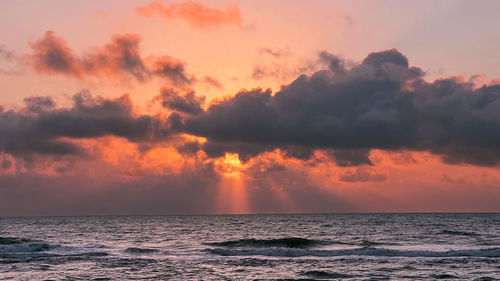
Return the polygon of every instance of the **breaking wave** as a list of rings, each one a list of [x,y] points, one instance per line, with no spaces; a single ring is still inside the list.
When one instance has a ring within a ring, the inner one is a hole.
[[[492,258],[500,257],[500,248],[490,248],[476,249],[460,250],[438,251],[397,250],[380,248],[362,247],[363,248],[333,250],[314,250],[286,248],[247,249],[227,249],[221,248],[207,249],[207,251],[212,254],[224,256],[259,256],[282,257],[301,257],[305,256],[324,257],[350,256],[399,257],[494,257]]]
[[[319,270],[312,270],[310,271],[306,271],[301,273],[301,275],[303,275],[314,278],[323,279],[338,279],[351,278],[355,277],[353,275],[345,274],[334,272],[330,272]]]
[[[295,237],[285,237],[287,238],[267,239],[253,239],[255,238],[247,239],[232,240],[220,242],[204,243],[207,245],[215,246],[232,248],[243,247],[256,247],[260,248],[271,247],[296,248],[308,248],[316,246],[326,245],[331,244],[331,242]]]
[[[10,237],[0,237],[0,254],[15,253],[36,252],[45,251],[55,247],[55,245],[52,245],[38,241],[24,238]]]
[[[26,262],[34,260],[53,258],[58,258],[62,257],[69,260],[76,260],[105,256],[109,253],[90,251],[82,251],[82,249],[78,248],[67,247],[59,245],[49,244],[42,241],[23,238],[11,237],[0,237],[0,264],[22,262]]]

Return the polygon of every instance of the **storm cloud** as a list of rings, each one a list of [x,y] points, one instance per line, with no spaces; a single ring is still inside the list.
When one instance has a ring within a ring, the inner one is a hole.
[[[108,99],[91,96],[88,91],[82,91],[72,97],[72,106],[67,108],[58,108],[51,97],[31,97],[24,100],[25,106],[18,110],[0,110],[0,152],[22,157],[33,155],[85,155],[85,149],[67,139],[88,139],[106,136],[115,136],[124,138],[131,142],[138,143],[151,143],[163,141],[169,138],[173,132],[170,119],[163,119],[150,115],[138,114],[134,112],[132,103],[129,97],[125,95],[115,99]]]
[[[203,148],[212,154],[216,146],[217,156],[225,152],[258,153],[269,149],[292,147],[333,150],[332,155],[341,166],[371,164],[368,155],[371,149],[427,151],[441,156],[445,162],[455,164],[464,163],[488,166],[498,165],[500,158],[500,84],[479,87],[455,77],[439,79],[431,82],[424,81],[424,73],[420,68],[411,66],[407,58],[396,49],[371,53],[360,63],[347,68],[341,58],[325,53],[320,56],[329,66],[328,70],[319,71],[310,76],[303,75],[274,94],[267,90],[258,89],[241,91],[234,96],[213,104],[204,113],[185,119],[185,131],[209,139]]]

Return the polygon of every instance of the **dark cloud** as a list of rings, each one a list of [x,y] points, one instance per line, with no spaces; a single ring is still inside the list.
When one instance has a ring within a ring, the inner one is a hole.
[[[109,99],[92,97],[88,92],[84,91],[73,96],[73,105],[68,108],[57,108],[55,103],[50,97],[33,97],[25,99],[25,107],[18,110],[0,111],[0,152],[27,158],[31,155],[81,155],[85,153],[84,149],[76,144],[62,138],[76,139],[95,138],[105,136],[115,136],[125,138],[131,142],[142,143],[149,143],[163,141],[169,138],[172,133],[172,128],[170,124],[170,119],[165,120],[149,115],[142,115],[134,113],[132,104],[127,94],[117,99]]]
[[[370,54],[359,64],[346,69],[341,59],[324,53],[322,58],[329,61],[329,70],[319,71],[310,76],[302,75],[273,95],[267,90],[256,89],[249,91],[242,91],[232,97],[213,104],[203,113],[184,120],[187,132],[209,139],[203,148],[211,155],[220,155],[226,152],[258,153],[274,148],[285,148],[290,146],[307,147],[313,149],[333,149],[332,155],[340,166],[371,164],[368,156],[370,149],[427,151],[441,156],[445,162],[492,166],[500,162],[500,85],[485,86],[476,89],[473,84],[453,78],[446,78],[427,83],[423,78],[424,72],[416,67],[410,67],[407,58],[395,49]]]
[[[272,98],[270,90],[264,91],[259,89],[251,91],[243,91],[228,99],[210,106],[204,114],[197,118],[188,119],[187,128],[189,132],[193,132],[194,134],[213,137],[214,141],[253,143],[264,143],[269,140],[269,136],[273,134],[274,126],[270,121],[277,117],[275,112],[269,106]],[[259,132],[259,134],[254,133]]]
[[[345,69],[345,61],[341,58],[338,56],[336,56],[325,51],[322,51],[319,56],[320,62],[321,62],[325,63],[328,67],[328,69],[337,75],[344,74],[346,70]]]
[[[34,152],[54,154],[80,154],[79,147],[60,138],[92,138],[109,135],[119,136],[138,143],[156,142],[181,132],[207,138],[206,142],[199,146],[210,157],[221,157],[227,152],[238,153],[243,161],[262,153],[279,149],[287,156],[310,160],[315,150],[325,150],[339,166],[373,165],[368,155],[373,148],[391,151],[411,150],[416,151],[427,151],[442,157],[443,161],[453,164],[467,163],[475,165],[494,166],[500,164],[500,85],[478,87],[472,83],[454,78],[445,78],[430,82],[425,81],[423,71],[417,67],[411,67],[406,57],[395,49],[370,54],[359,64],[347,65],[343,59],[324,52],[319,57],[328,67],[309,76],[303,75],[274,94],[269,90],[256,89],[241,91],[234,96],[213,103],[207,109],[203,109],[204,98],[189,90],[176,90],[165,86],[156,100],[173,112],[166,121],[150,115],[138,115],[133,112],[130,100],[126,96],[113,100],[93,98],[87,95],[75,95],[73,108],[58,109],[50,98],[27,98],[25,108],[19,111],[0,111],[0,141],[3,150],[9,153]]]
[[[173,88],[163,87],[159,96],[156,97],[155,100],[160,101],[162,106],[169,109],[180,112],[190,114],[199,114],[203,112],[202,106],[205,100],[205,97],[196,96],[194,91],[190,90],[183,94]]]
[[[195,77],[189,77],[185,70],[185,63],[177,59],[167,56],[155,58],[154,57],[149,59],[152,61],[151,71],[158,76],[166,79],[176,86],[183,86],[191,84],[195,81]]]
[[[102,47],[96,49],[92,52],[86,55],[82,60],[82,69],[89,75],[105,75],[109,76],[122,75],[129,75],[135,78],[139,81],[145,81],[150,74],[143,61],[140,55],[140,51],[139,44],[141,40],[140,36],[135,34],[125,34],[121,35],[116,35],[112,37],[111,42]]]
[[[57,37],[53,31],[47,31],[43,37],[31,43],[30,44],[33,52],[27,57],[36,71],[49,74],[64,74],[70,76],[80,77],[82,73],[79,59],[75,57],[71,50],[67,45],[66,41],[61,37]]]
[[[80,56],[75,55],[67,45],[66,41],[61,37],[57,37],[53,31],[47,31],[44,37],[35,41],[30,44],[32,52],[25,57],[37,72],[49,74],[61,74],[78,78],[93,77],[117,79],[120,81],[124,81],[129,78],[135,78],[135,80],[142,82],[148,81],[153,76],[160,77],[175,86],[185,86],[193,83],[196,81],[195,77],[188,75],[185,69],[185,63],[177,59],[167,56],[158,57],[152,56],[145,59],[141,57],[140,48],[141,37],[136,34],[123,34],[113,36],[108,44],[95,48],[84,55]]]
[[[311,158],[314,154],[315,149],[310,147],[304,146],[289,146],[285,148],[281,148],[281,149],[284,153],[285,156],[298,159],[307,160]]]
[[[369,154],[370,150],[368,149],[336,149],[331,151],[331,155],[332,155],[337,165],[343,167],[351,166],[368,165],[373,165],[369,158]]]
[[[182,154],[194,154],[201,150],[201,144],[197,141],[188,141],[177,147],[177,151]]]
[[[39,97],[35,96],[33,97],[29,97],[24,99],[25,107],[28,112],[39,113],[45,112],[53,109],[56,105],[56,104],[51,97]]]

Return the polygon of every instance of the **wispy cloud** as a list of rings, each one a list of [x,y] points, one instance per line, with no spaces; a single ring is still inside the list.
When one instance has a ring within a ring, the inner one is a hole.
[[[224,25],[241,25],[243,21],[240,9],[237,6],[229,5],[223,8],[213,8],[205,6],[204,4],[191,1],[172,3],[165,5],[160,0],[155,0],[147,5],[140,7],[136,7],[135,11],[143,17],[161,16],[167,19],[176,19],[176,18],[184,20],[192,26],[194,27],[201,28]]]

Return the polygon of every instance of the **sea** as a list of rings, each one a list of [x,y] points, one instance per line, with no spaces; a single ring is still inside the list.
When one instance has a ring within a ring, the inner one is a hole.
[[[193,215],[171,216],[106,216],[84,217],[30,217],[0,218],[0,280],[443,280],[500,280],[500,214],[334,214],[288,215]]]

